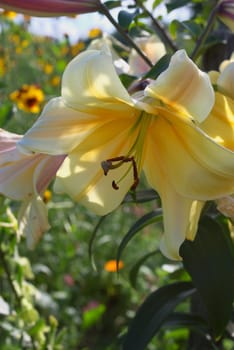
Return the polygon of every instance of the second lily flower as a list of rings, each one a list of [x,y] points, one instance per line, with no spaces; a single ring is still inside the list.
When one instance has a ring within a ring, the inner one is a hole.
[[[234,192],[234,152],[227,147],[221,145],[200,127],[210,113],[215,101],[215,95],[208,75],[199,70],[182,49],[173,55],[168,69],[162,73],[144,89],[131,96],[122,84],[114,68],[111,56],[107,50],[87,50],[70,62],[63,75],[61,97],[51,100],[46,106],[39,119],[19,142],[20,147],[29,152],[44,153],[52,155],[69,154],[58,171],[55,189],[59,192],[66,192],[74,199],[79,201],[102,216],[113,210],[119,205],[130,188],[134,189],[137,185],[141,171],[143,170],[150,185],[160,194],[164,213],[164,232],[161,243],[161,249],[166,256],[173,259],[180,259],[179,248],[185,238],[194,239],[201,210],[205,201],[215,199]],[[229,121],[225,121],[227,129]]]

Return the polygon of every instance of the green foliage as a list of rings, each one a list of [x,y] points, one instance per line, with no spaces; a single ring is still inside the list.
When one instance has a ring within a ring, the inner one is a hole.
[[[208,313],[208,321],[212,330],[213,335],[216,339],[220,338],[224,331],[231,316],[233,300],[234,300],[234,246],[230,236],[229,230],[226,223],[220,223],[207,216],[202,218],[195,240],[192,242],[187,240],[181,245],[180,253],[183,258],[183,262],[203,300]]]
[[[234,253],[233,249],[232,222],[217,212],[215,207],[201,220],[196,240],[184,242],[180,251],[183,263],[169,262],[158,250],[160,236],[163,229],[163,214],[158,193],[147,187],[142,178],[140,190],[129,192],[118,210],[100,219],[66,197],[54,195],[48,203],[50,228],[34,251],[28,251],[24,238],[17,234],[17,215],[20,204],[0,197],[0,348],[4,350],[121,350],[152,350],[156,349],[171,350],[187,350],[194,333],[207,341],[211,349],[233,350]],[[81,43],[72,44],[68,35],[62,41],[33,35],[28,30],[29,22],[25,17],[19,24],[1,16],[0,51],[0,127],[16,133],[24,133],[34,122],[39,115],[21,110],[17,104],[10,99],[10,94],[25,84],[34,84],[40,87],[45,95],[40,111],[48,100],[60,94],[60,79],[66,65],[77,53],[87,48],[93,40],[87,38]],[[148,13],[145,0],[141,0],[126,8],[124,1],[106,1],[105,6],[110,10],[123,6],[118,17],[118,23],[134,42],[136,37],[154,33],[162,39],[168,49],[166,54],[137,80],[155,79],[167,68],[173,51],[183,47],[201,67],[217,67],[223,59],[228,46],[221,34],[225,29],[217,20],[212,25],[213,31],[203,36],[210,13],[217,1],[167,0],[166,5],[168,13],[186,6],[190,11],[188,20],[182,22],[179,18],[168,23],[158,16],[158,7],[164,1],[154,0]],[[119,41],[118,33],[115,33],[114,49],[118,55],[127,61],[130,49],[123,38]],[[113,259],[123,262],[123,268],[116,273],[105,270],[105,263]],[[120,76],[123,85],[128,89],[137,77],[124,72]],[[193,297],[199,295],[205,311],[193,312],[194,301]],[[216,63],[217,47],[220,57]]]

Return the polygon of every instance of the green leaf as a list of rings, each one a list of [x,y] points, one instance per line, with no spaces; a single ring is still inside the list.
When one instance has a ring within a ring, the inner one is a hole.
[[[160,288],[149,295],[149,296],[140,307],[136,314],[136,315],[131,324],[125,339],[124,338],[123,350],[145,350],[148,343],[155,334],[161,327],[163,323],[171,313],[175,306],[191,295],[195,292],[195,288],[193,286],[190,282],[178,282]]]
[[[83,317],[82,328],[85,329],[87,329],[91,327],[97,323],[99,321],[106,310],[106,306],[104,304],[100,304],[96,306],[85,311],[84,310]]]
[[[130,281],[131,285],[135,288],[136,286],[136,282],[138,273],[140,268],[148,258],[155,255],[160,252],[158,249],[148,253],[139,259],[130,271],[129,276]]]
[[[143,78],[145,79],[147,78],[156,79],[163,71],[167,69],[170,62],[171,56],[172,55],[166,54],[151,68]]]
[[[121,5],[121,1],[115,0],[110,0],[105,2],[104,3],[104,4],[109,10],[114,8],[122,6]]]
[[[189,314],[177,312],[173,312],[173,313],[169,315],[165,322],[163,324],[163,328],[167,329],[170,328],[183,328],[183,327],[192,329],[193,331],[197,331],[198,333],[202,333],[203,335],[207,335],[209,330],[208,331],[208,326],[206,322],[205,322],[203,318],[196,314],[190,313]]]
[[[89,258],[91,262],[91,264],[94,270],[97,270],[93,253],[93,248],[94,242],[98,232],[99,228],[108,215],[105,215],[100,218],[93,231],[89,241],[88,254],[89,252]]]
[[[125,11],[123,11],[123,10],[119,12],[118,17],[118,22],[121,27],[125,29],[128,29],[129,26],[136,16],[138,12],[139,11],[136,11],[132,13]]]
[[[171,0],[170,3],[167,3],[166,6],[168,12],[170,12],[180,7],[182,7],[192,2],[189,0]]]
[[[0,126],[3,127],[7,120],[9,120],[12,114],[12,105],[13,104],[5,102],[7,103],[5,103],[1,105],[0,106]]]
[[[118,263],[120,260],[121,255],[124,249],[128,243],[136,234],[137,233],[145,227],[153,223],[160,222],[162,221],[162,211],[161,209],[157,209],[148,213],[143,216],[138,220],[137,220],[124,237],[121,242],[118,248],[117,254],[117,258],[116,259]]]
[[[125,203],[142,203],[154,200],[158,200],[159,199],[159,195],[154,190],[150,189],[145,189],[147,190],[142,190],[136,191],[133,193],[131,193],[131,192],[126,195],[123,201],[123,205]]]
[[[199,228],[194,242],[186,240],[182,245],[180,250],[180,254],[183,259],[184,266],[190,275],[194,284],[199,292],[207,309],[208,316],[208,320],[212,329],[215,338],[219,338],[222,334],[231,316],[233,299],[234,299],[234,248],[229,231],[225,226],[206,216],[200,222]]]

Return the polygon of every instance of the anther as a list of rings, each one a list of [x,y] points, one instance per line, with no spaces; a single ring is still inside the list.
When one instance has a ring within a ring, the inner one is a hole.
[[[105,176],[108,174],[109,170],[115,169],[119,167],[124,163],[132,162],[133,174],[133,183],[131,187],[131,190],[135,190],[139,182],[138,171],[136,162],[134,158],[135,157],[131,157],[119,156],[120,157],[111,158],[104,161],[101,164]],[[118,191],[119,187],[116,182],[116,181],[113,180],[112,183],[112,188]],[[115,163],[117,164],[112,164]]]

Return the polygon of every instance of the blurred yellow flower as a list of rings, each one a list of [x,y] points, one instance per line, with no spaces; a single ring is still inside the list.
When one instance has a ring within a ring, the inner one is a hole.
[[[4,10],[2,13],[3,16],[10,20],[13,20],[17,15],[17,13],[13,11]]]
[[[41,108],[41,104],[44,100],[44,94],[40,87],[36,85],[30,85],[24,84],[21,88],[15,91],[10,94],[10,99],[16,103],[19,109],[26,111],[26,112],[37,113],[39,112]]]
[[[0,58],[0,76],[3,76],[5,74],[6,70],[6,63],[4,58]]]
[[[85,43],[82,41],[80,41],[75,44],[71,46],[71,50],[72,56],[75,56],[83,50],[85,49]]]
[[[47,189],[43,194],[43,202],[46,203],[47,203],[51,200],[52,196],[52,192],[51,191]]]
[[[88,34],[88,37],[91,39],[98,37],[102,35],[102,33],[101,29],[97,28],[94,28],[90,30]]]
[[[53,76],[50,81],[50,84],[53,86],[58,86],[59,85],[61,80],[60,76],[56,75],[57,76]]]
[[[43,68],[43,69],[46,75],[47,74],[48,75],[52,73],[54,68],[52,64],[46,63]]]
[[[124,264],[122,260],[119,261],[117,266],[117,260],[112,259],[114,260],[109,260],[105,263],[104,267],[105,271],[110,272],[115,272],[123,268],[124,266]]]

